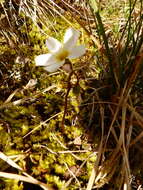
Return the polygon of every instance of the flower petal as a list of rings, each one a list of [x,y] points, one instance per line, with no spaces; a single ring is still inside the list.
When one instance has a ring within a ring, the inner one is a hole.
[[[66,49],[67,48],[69,50],[73,48],[75,46],[80,34],[79,31],[78,31],[73,28],[69,28],[68,30],[67,28],[64,38],[64,48]]]
[[[46,40],[46,44],[47,46],[49,51],[53,53],[58,51],[61,47],[62,46],[60,42],[56,39],[52,37],[50,37]]]
[[[67,57],[71,59],[77,58],[83,55],[86,51],[85,46],[83,45],[78,46],[73,47],[73,49],[72,49],[69,56]]]
[[[56,59],[54,55],[52,54],[44,54],[40,55],[35,58],[36,66],[45,66],[50,65],[56,62]]]
[[[56,63],[55,63],[47,66],[43,68],[45,69],[45,70],[49,72],[53,72],[59,69],[64,63],[64,61]]]

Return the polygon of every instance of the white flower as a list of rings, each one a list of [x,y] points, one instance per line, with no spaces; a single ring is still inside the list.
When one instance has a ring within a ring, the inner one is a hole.
[[[76,46],[77,41],[79,37],[79,31],[76,30],[72,28],[68,28],[70,29],[67,29],[64,37],[64,41],[65,42],[61,43],[56,39],[52,37],[50,37],[46,40],[46,44],[50,53],[40,55],[35,58],[36,66],[44,66],[44,69],[50,72],[54,72],[55,71],[65,63],[65,59],[70,58],[68,59],[73,59],[79,57],[85,53],[85,47],[82,45]]]

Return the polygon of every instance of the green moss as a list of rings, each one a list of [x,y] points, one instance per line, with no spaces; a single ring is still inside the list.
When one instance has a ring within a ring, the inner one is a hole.
[[[16,180],[6,179],[8,180],[4,180],[7,185],[4,189],[7,190],[22,190],[23,188],[23,187],[22,183],[18,184],[20,183]]]

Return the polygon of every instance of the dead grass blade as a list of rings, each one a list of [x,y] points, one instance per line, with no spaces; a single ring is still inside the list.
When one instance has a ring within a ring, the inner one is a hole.
[[[33,97],[29,96],[21,99],[16,100],[12,102],[11,101],[13,97],[14,97],[17,92],[22,90],[24,89],[16,89],[7,99],[4,103],[0,105],[0,109],[8,108],[8,107],[20,105],[26,102],[27,101],[31,101],[35,100],[38,96],[43,94],[57,87],[55,86],[57,85],[52,85],[45,89],[40,92],[36,92],[36,93],[31,96]]]
[[[8,178],[11,179],[18,180],[26,182],[33,184],[39,185],[39,186],[45,190],[53,190],[53,189],[49,187],[45,184],[35,179],[30,176],[31,177],[26,177],[21,175],[9,173],[4,172],[0,172],[0,177]]]
[[[30,183],[39,185],[41,187],[45,190],[52,190],[52,188],[45,184],[39,181],[31,176],[25,172],[24,172],[22,168],[11,159],[7,156],[4,153],[0,152],[0,158],[6,162],[11,166],[21,171],[25,176],[16,174],[8,173],[4,172],[0,172],[0,177],[8,178],[22,181]]]
[[[19,166],[11,159],[3,153],[1,151],[0,153],[0,159],[4,160],[6,162],[13,167],[17,169],[22,171],[23,169]]]
[[[97,176],[100,166],[99,168],[99,164],[102,158],[102,154],[104,153],[103,149],[103,145],[104,129],[104,109],[102,104],[100,104],[100,110],[101,122],[101,126],[102,134],[100,143],[97,156],[97,160],[96,161],[93,169],[92,170],[91,175],[88,182],[86,190],[91,190],[98,176]],[[99,100],[98,94],[97,97]]]

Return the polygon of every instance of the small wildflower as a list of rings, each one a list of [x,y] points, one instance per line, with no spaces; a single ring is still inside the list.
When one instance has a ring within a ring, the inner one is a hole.
[[[79,31],[76,30],[72,28],[68,28],[70,29],[67,29],[64,37],[64,41],[65,42],[61,43],[56,39],[52,37],[50,37],[46,40],[46,44],[48,48],[49,52],[48,54],[44,54],[40,55],[35,58],[36,66],[43,66],[45,70],[46,70],[49,72],[53,72],[60,68],[65,62],[66,59],[72,59],[77,58],[83,55],[85,52],[86,51],[84,45],[75,46],[79,37]]]

